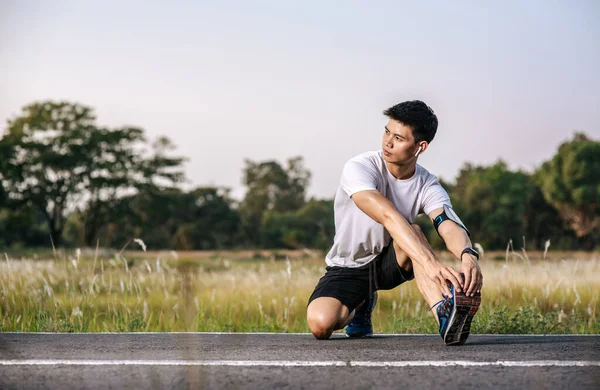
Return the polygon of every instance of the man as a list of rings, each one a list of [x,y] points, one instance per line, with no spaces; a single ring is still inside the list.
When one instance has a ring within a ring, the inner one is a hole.
[[[427,150],[437,131],[438,121],[432,109],[421,101],[408,101],[396,105],[383,112],[390,119],[384,129],[381,150],[361,154],[349,160],[343,168],[340,184],[335,197],[334,208],[336,232],[333,245],[326,257],[326,273],[320,280],[309,300],[307,319],[310,330],[317,339],[328,339],[334,330],[345,328],[348,337],[372,336],[371,314],[377,299],[377,290],[388,290],[414,278],[422,295],[434,312],[440,327],[440,333],[446,345],[459,345],[465,342],[469,334],[471,321],[480,304],[480,293],[483,280],[476,251],[472,249],[468,231],[452,210],[450,199],[435,177],[417,163],[418,156]],[[414,222],[420,211],[428,215],[448,248],[461,262],[460,271],[440,264],[422,232]]]

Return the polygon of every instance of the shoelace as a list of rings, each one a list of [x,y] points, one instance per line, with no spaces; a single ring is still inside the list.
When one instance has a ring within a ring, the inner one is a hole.
[[[428,311],[430,311],[439,304],[444,302],[449,298],[444,298],[442,299],[437,302],[432,306],[430,308]]]

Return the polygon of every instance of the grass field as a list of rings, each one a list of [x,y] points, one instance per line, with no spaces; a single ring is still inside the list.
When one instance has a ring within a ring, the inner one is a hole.
[[[82,253],[77,251],[38,253],[34,251],[4,254],[0,266],[0,331],[98,332],[103,331],[240,331],[307,332],[305,313],[307,300],[324,269],[323,253],[312,251],[176,252],[115,252],[90,250]],[[471,329],[475,333],[600,333],[600,253],[566,253],[550,252],[544,260],[543,253],[487,253],[481,264],[485,279],[481,307]],[[413,281],[393,290],[381,292],[379,302],[374,313],[374,326],[377,333],[436,333],[436,325]],[[447,254],[442,254],[442,261],[452,264]]]

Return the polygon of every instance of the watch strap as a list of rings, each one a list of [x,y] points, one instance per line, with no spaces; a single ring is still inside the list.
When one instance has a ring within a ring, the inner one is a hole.
[[[467,253],[471,254],[476,257],[477,260],[479,260],[479,255],[477,251],[470,247],[468,247],[462,250],[460,257],[461,261],[464,254]]]

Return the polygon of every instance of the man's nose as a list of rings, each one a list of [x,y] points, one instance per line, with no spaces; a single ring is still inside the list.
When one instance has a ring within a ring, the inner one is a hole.
[[[391,147],[393,146],[392,139],[392,137],[390,136],[388,136],[385,142],[386,144],[386,146]]]

